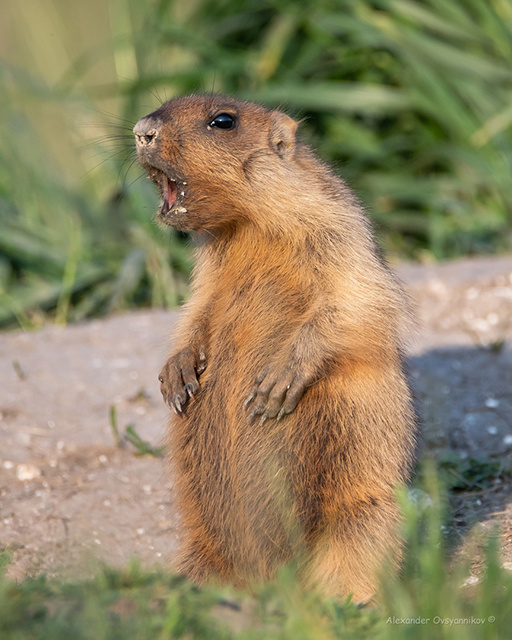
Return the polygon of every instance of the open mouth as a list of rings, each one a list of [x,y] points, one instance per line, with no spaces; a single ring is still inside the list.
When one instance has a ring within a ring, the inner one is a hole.
[[[164,172],[156,168],[151,168],[148,172],[148,176],[157,186],[160,192],[161,198],[160,208],[158,213],[161,217],[165,217],[169,214],[186,213],[187,209],[183,205],[183,198],[185,195],[186,182],[172,179]]]
[[[161,195],[162,195],[161,213],[165,215],[171,210],[176,203],[177,199],[177,186],[176,182],[171,180],[163,173],[160,184]]]

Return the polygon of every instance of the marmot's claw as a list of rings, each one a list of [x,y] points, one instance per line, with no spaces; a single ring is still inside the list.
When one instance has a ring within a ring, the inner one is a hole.
[[[251,402],[253,401],[256,396],[256,391],[252,390],[244,402],[243,406],[244,410],[246,410]]]
[[[189,399],[191,398],[199,391],[200,385],[197,378],[206,369],[206,357],[203,351],[198,355],[192,348],[185,348],[170,358],[165,365],[160,373],[159,378],[161,385],[161,392],[165,401],[173,411],[179,415],[182,415]]]
[[[196,381],[192,382],[189,382],[185,385],[185,389],[189,397],[192,397],[199,389],[199,383]]]
[[[250,424],[252,424],[259,415],[263,414],[265,407],[259,406],[258,406],[254,408],[250,414],[248,419]]]
[[[246,411],[254,400],[254,404],[248,418],[250,425],[254,422],[257,416],[261,416],[260,425],[264,424],[269,419],[275,419],[280,420],[295,409],[307,386],[307,378],[297,370],[291,367],[280,369],[267,367],[256,377],[254,386],[245,401],[243,406]]]

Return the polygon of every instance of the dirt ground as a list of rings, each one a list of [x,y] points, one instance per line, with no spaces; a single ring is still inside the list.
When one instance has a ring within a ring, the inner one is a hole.
[[[157,375],[166,356],[168,340],[176,318],[175,312],[146,311],[131,313],[65,328],[49,326],[35,333],[13,332],[0,333],[0,549],[8,547],[14,556],[8,574],[16,579],[46,571],[53,575],[90,575],[102,561],[119,566],[136,557],[145,566],[168,564],[177,543],[178,522],[172,505],[172,490],[161,458],[135,455],[133,447],[120,448],[115,442],[110,415],[114,405],[120,433],[131,423],[142,438],[158,447],[165,432],[167,411],[160,397]],[[409,367],[421,419],[422,448],[435,452],[450,449],[470,457],[498,456],[504,467],[512,465],[512,257],[464,260],[436,266],[398,265],[397,270],[418,306],[419,330],[410,347]],[[483,529],[498,521],[502,528],[503,564],[512,570],[512,482],[505,476],[479,491],[462,496],[457,517],[462,531],[476,523]]]

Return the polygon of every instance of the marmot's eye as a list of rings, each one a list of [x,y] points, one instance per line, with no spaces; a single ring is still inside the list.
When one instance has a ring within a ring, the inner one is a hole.
[[[214,127],[222,129],[231,129],[235,127],[236,121],[236,117],[228,113],[221,113],[214,118],[209,124],[210,127]]]

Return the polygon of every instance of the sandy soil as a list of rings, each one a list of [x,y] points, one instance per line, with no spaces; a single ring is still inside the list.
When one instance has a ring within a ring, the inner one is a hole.
[[[132,313],[65,328],[49,326],[35,333],[9,332],[0,335],[0,548],[10,548],[14,557],[8,573],[16,579],[43,571],[60,575],[90,575],[102,561],[121,566],[133,557],[146,566],[168,563],[176,546],[178,521],[173,510],[172,493],[161,458],[135,455],[133,447],[118,448],[110,423],[110,407],[115,406],[119,431],[131,423],[143,439],[157,446],[164,436],[167,411],[159,395],[157,376],[167,352],[167,344],[177,315],[173,312],[147,311]],[[465,260],[437,266],[401,265],[396,267],[417,305],[420,328],[410,350],[410,371],[421,417],[422,447],[435,453],[450,448],[468,457],[499,456],[505,466],[512,465],[512,257]],[[512,569],[512,482],[502,478],[483,490],[460,496],[457,518],[461,531],[478,522],[481,529],[499,521],[503,532],[503,562]]]

